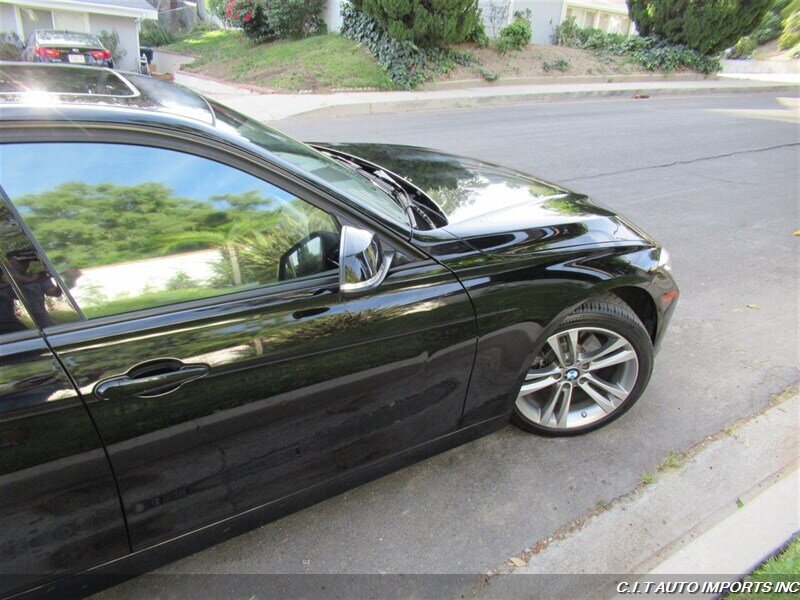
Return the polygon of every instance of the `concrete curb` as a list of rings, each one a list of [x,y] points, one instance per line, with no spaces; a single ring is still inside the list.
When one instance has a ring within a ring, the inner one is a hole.
[[[482,87],[486,88],[523,85],[540,85],[602,83],[666,82],[695,81],[713,80],[717,76],[691,72],[693,73],[652,74],[620,75],[549,76],[513,77],[505,77],[493,82],[484,79],[446,80],[423,84],[420,89],[428,91],[435,91]]]
[[[673,96],[727,94],[762,92],[797,96],[800,86],[796,84],[724,79],[720,80],[663,83],[659,82],[638,83],[511,86],[490,89],[482,88],[420,92],[358,92],[321,95],[302,94],[298,95],[237,93],[221,88],[214,91],[206,89],[198,90],[260,121],[273,121],[295,116],[312,117],[336,117],[464,108],[496,107],[549,102],[622,98],[638,96]]]
[[[799,86],[782,84],[778,85],[738,87],[687,87],[675,88],[629,87],[606,90],[548,92],[537,92],[518,94],[487,95],[456,98],[438,98],[388,101],[330,105],[308,110],[293,116],[301,115],[305,117],[336,117],[432,110],[510,106],[510,105],[627,97],[638,95],[665,96],[707,94],[726,94],[759,91],[778,93],[796,93]]]
[[[608,510],[601,511],[566,529],[566,533],[540,542],[516,558],[527,563],[523,566],[500,567],[499,572],[545,576],[549,574],[624,574],[646,573],[663,576],[667,574],[744,575],[800,529],[800,487],[798,483],[798,440],[797,423],[800,416],[800,398],[795,391],[790,398],[745,422],[729,433],[711,437],[680,468],[664,471],[657,480],[614,502]],[[504,575],[490,578],[484,585],[472,589],[467,598],[527,597],[537,579]],[[588,577],[568,579],[569,590],[561,590],[572,597],[613,597],[616,587],[609,575],[599,588],[597,578]]]

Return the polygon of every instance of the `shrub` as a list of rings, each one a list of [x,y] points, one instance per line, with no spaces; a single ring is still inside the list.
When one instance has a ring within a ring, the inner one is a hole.
[[[800,0],[792,0],[782,11],[783,22],[782,23],[783,31],[779,40],[779,46],[784,49],[793,49],[795,56],[800,45]]]
[[[790,0],[775,0],[772,5],[763,18],[759,26],[753,34],[758,44],[763,44],[778,38],[782,30],[782,12],[790,2]]]
[[[424,47],[441,47],[465,41],[475,31],[479,18],[478,0],[351,0],[354,7],[377,20],[392,39],[399,41],[409,41]]]
[[[579,47],[581,40],[581,28],[577,25],[575,16],[570,16],[563,20],[554,31],[552,35],[552,40],[553,44],[557,45],[573,47]]]
[[[326,0],[272,0],[269,4],[268,15],[269,22],[280,38],[297,39],[304,37],[312,33],[318,34],[327,32],[323,17]]]
[[[486,31],[485,26],[482,20],[479,20],[475,28],[468,38],[468,41],[475,43],[479,48],[484,48],[488,47],[490,41]]]
[[[240,27],[248,38],[256,42],[261,42],[279,38],[298,39],[314,33],[323,33],[325,28],[322,14],[325,6],[325,0],[226,0],[225,17],[228,22],[235,27]]]
[[[500,30],[497,40],[497,47],[500,52],[504,53],[511,49],[516,50],[522,50],[530,43],[532,35],[530,16],[530,9],[524,13],[516,12],[514,21]]]
[[[120,61],[127,55],[127,51],[121,47],[119,35],[116,30],[102,30],[96,36],[106,49],[108,49],[111,54],[115,66],[118,66]]]
[[[220,19],[225,19],[226,17],[225,11],[226,5],[225,0],[205,0],[208,10],[214,15]]]
[[[17,61],[22,59],[22,49],[23,45],[21,40],[15,32],[0,32],[0,60],[8,60]]]
[[[755,51],[758,45],[753,37],[749,36],[745,36],[737,42],[732,51],[730,56],[733,58],[745,58],[751,56]]]
[[[560,58],[555,60],[545,60],[542,65],[545,72],[548,72],[553,70],[566,71],[570,68],[570,62],[564,58]]]
[[[468,53],[459,53],[450,49],[434,48],[422,48],[409,41],[399,41],[392,38],[379,22],[348,3],[343,3],[341,8],[342,20],[341,34],[363,45],[373,55],[392,81],[399,87],[405,89],[412,89],[418,86],[433,73],[445,73],[457,64],[468,66],[474,65],[474,57]]]
[[[641,65],[648,70],[667,70],[692,69],[705,73],[712,73],[719,70],[719,62],[714,58],[703,56],[698,52],[680,44],[672,44],[656,37],[626,36],[589,28],[583,29],[576,26],[574,19],[570,18],[561,23],[554,33],[553,38],[560,45],[592,50],[598,53],[629,57],[632,61]]]
[[[731,46],[742,36],[752,33],[758,26],[774,0],[627,0],[630,14],[642,36],[654,36],[675,44],[684,45],[705,55],[715,54]]]
[[[487,81],[492,82],[499,80],[499,74],[496,72],[487,70],[483,68],[479,68],[478,71],[483,78]]]
[[[759,26],[748,36],[744,36],[752,39],[757,45],[761,45],[776,39],[781,35],[782,29],[782,18],[781,13],[791,1],[789,0],[775,0],[772,5],[763,18]],[[748,42],[742,38],[737,43],[734,47],[732,55],[737,56],[737,46],[747,48]]]
[[[155,20],[142,20],[141,27],[139,33],[139,39],[140,45],[152,47],[165,46],[174,43],[177,39],[175,35],[167,28],[162,26]]]

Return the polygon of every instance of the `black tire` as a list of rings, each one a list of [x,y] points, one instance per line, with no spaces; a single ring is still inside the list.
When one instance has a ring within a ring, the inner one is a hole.
[[[634,349],[638,362],[638,375],[629,395],[619,407],[599,420],[588,425],[569,428],[544,427],[525,417],[515,405],[511,421],[523,430],[545,436],[560,437],[584,434],[604,426],[620,417],[632,407],[647,387],[652,371],[654,355],[652,341],[642,322],[626,303],[612,293],[604,293],[587,301],[564,319],[563,321],[550,335],[580,326],[587,327],[600,327],[611,331],[625,338]]]

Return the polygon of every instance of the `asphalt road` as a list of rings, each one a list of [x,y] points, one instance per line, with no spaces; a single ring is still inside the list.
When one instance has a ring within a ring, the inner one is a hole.
[[[325,573],[484,573],[602,503],[628,492],[672,450],[683,450],[766,406],[770,397],[798,381],[798,288],[800,263],[799,208],[800,133],[796,97],[793,110],[768,93],[730,96],[612,100],[330,119],[296,119],[275,123],[281,129],[305,141],[379,141],[429,146],[512,166],[582,191],[630,218],[669,248],[682,295],[647,392],[629,413],[603,430],[575,439],[545,439],[509,428],[385,477],[162,569],[161,574]],[[253,581],[237,589],[233,579],[144,576],[105,593],[108,598],[240,596]],[[267,586],[255,596],[270,597]]]

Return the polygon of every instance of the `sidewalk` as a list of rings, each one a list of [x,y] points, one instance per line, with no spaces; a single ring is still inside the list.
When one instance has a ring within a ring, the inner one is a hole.
[[[498,568],[499,576],[490,577],[484,587],[474,588],[467,598],[496,598],[529,597],[541,578],[553,573],[589,575],[564,579],[562,591],[572,597],[616,597],[617,581],[661,581],[673,578],[731,580],[748,573],[800,531],[800,482],[798,468],[798,423],[800,419],[800,398],[795,391],[791,397],[729,431],[709,439],[680,467],[665,470],[655,481],[612,503],[610,507],[538,543]],[[538,577],[516,577],[521,573]],[[603,578],[590,575],[609,574]]]
[[[332,117],[407,111],[504,106],[516,104],[633,96],[639,94],[655,96],[749,92],[760,91],[796,95],[800,87],[795,84],[733,79],[714,79],[690,81],[663,81],[513,85],[486,86],[447,90],[396,92],[357,92],[326,94],[258,94],[179,73],[176,80],[258,120],[271,121],[298,115],[321,117]]]

